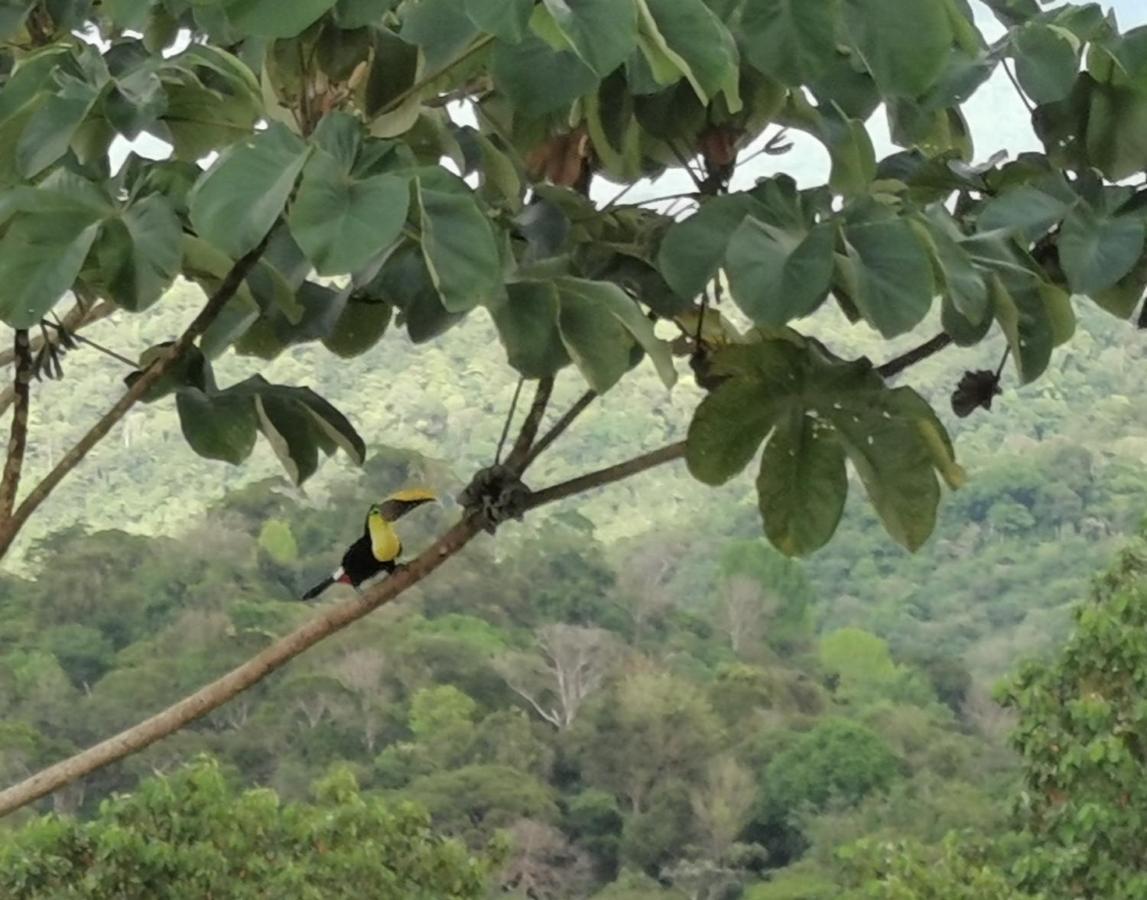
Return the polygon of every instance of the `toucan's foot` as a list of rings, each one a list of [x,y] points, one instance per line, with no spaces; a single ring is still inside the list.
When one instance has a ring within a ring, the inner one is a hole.
[[[408,570],[408,565],[405,563],[396,563],[391,570],[390,575],[396,575],[404,572]]]

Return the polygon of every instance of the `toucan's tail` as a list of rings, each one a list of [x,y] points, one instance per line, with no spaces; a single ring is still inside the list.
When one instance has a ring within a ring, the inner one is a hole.
[[[331,575],[305,593],[300,600],[305,601],[309,601],[314,599],[324,592],[327,588],[336,583],[336,579]]]

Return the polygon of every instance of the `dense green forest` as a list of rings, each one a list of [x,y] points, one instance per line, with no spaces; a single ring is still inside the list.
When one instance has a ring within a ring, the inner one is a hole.
[[[991,698],[996,679],[1061,646],[1093,576],[1136,531],[1147,504],[1138,377],[1147,347],[1129,327],[1099,319],[1061,354],[1055,375],[1034,388],[1007,391],[992,411],[961,422],[958,437],[976,477],[945,504],[936,536],[915,556],[893,546],[861,503],[851,505],[833,546],[801,564],[781,557],[760,537],[754,503],[731,488],[712,495],[671,470],[647,474],[639,485],[557,508],[539,529],[506,527],[495,541],[480,541],[399,606],[384,609],[188,730],[52,798],[55,811],[94,820],[82,837],[46,823],[17,829],[1,871],[14,891],[67,883],[70,873],[12,866],[13,855],[112,841],[98,896],[121,896],[114,853],[132,858],[130,836],[140,820],[162,821],[195,778],[214,784],[213,828],[244,819],[238,791],[259,784],[293,810],[290,828],[312,840],[309,804],[343,796],[314,784],[335,777],[353,797],[410,815],[428,814],[433,829],[475,854],[473,882],[537,897],[825,899],[880,882],[888,841],[912,840],[897,864],[974,866],[950,832],[1008,835],[1022,770],[1007,741],[1016,717]],[[390,336],[353,378],[304,348],[277,361],[337,400],[375,442],[362,471],[329,464],[303,494],[275,474],[247,482],[228,467],[199,460],[180,442],[173,413],[148,407],[53,505],[46,532],[30,543],[20,572],[0,582],[0,676],[5,686],[0,778],[8,783],[173,701],[312,614],[294,598],[332,566],[370,500],[409,484],[428,485],[444,499],[402,523],[413,550],[451,520],[461,475],[490,454],[497,435],[487,428],[514,388],[507,374],[463,365],[490,336],[476,323],[427,348]],[[580,456],[607,457],[662,440],[608,399],[585,416],[565,450],[547,463],[546,478],[579,468]],[[62,386],[50,385],[41,426],[64,439],[82,413]],[[951,369],[938,360],[920,369],[917,384],[938,401],[951,389]],[[69,356],[68,365],[114,384],[115,364],[86,348]],[[672,398],[651,375],[633,381],[670,431]],[[297,883],[320,892],[327,877],[295,859]],[[864,353],[864,341],[832,321],[822,324]],[[173,837],[168,879],[190,850]],[[137,798],[107,808],[105,797],[139,787]],[[454,384],[434,374],[467,371]],[[140,490],[155,499],[135,508]]]
[[[0,408],[7,435],[0,487],[0,897],[16,900],[493,900],[1144,900],[1143,810],[1147,807],[1147,406],[1140,383],[1147,356],[1147,38],[1141,5],[985,0],[5,0],[0,5]],[[371,508],[361,553],[380,580],[299,598],[336,566]],[[437,496],[398,522],[383,497],[410,488]]]

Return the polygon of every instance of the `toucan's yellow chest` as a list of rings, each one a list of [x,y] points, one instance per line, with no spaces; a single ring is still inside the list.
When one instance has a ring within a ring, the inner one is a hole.
[[[397,558],[401,550],[401,544],[398,536],[392,525],[379,514],[369,516],[368,529],[371,545],[372,554],[378,562],[390,562]]]

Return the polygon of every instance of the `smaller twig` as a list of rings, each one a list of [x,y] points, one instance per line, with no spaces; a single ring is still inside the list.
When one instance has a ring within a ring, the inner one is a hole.
[[[506,442],[524,382],[524,377],[520,377],[517,383],[496,450],[494,461],[495,466],[500,463],[502,451]]]
[[[611,467],[587,474],[532,493],[527,504],[527,509],[532,509],[599,487],[620,481],[653,468],[684,457],[686,445],[684,441],[659,449]]]
[[[535,439],[553,390],[554,378],[550,376],[539,380],[533,402],[505,464],[510,470],[520,472]]]
[[[593,401],[599,395],[591,390],[583,394],[567,412],[533,445],[522,464],[523,472],[559,437],[570,427],[575,420]]]
[[[75,336],[75,332],[80,328],[88,326],[109,316],[116,311],[117,307],[110,303],[103,302],[97,305],[87,308],[81,304],[77,304],[64,316],[62,323],[70,335]],[[8,366],[16,359],[12,350],[0,351],[0,367]],[[41,336],[31,339],[30,349],[34,355],[44,344],[44,340]]]
[[[876,370],[883,378],[888,379],[932,356],[949,346],[952,342],[951,336],[946,333],[942,332],[925,343],[880,366]]]
[[[1027,109],[1030,114],[1034,114],[1035,108],[1020,85],[1016,77],[1013,73],[1006,60],[1002,60],[1002,66],[1008,78],[1011,82],[1023,104]]]
[[[455,67],[459,65],[491,44],[495,38],[491,33],[480,38],[466,50],[453,60],[440,68],[418,80],[408,88],[397,95],[374,115],[382,115],[392,112],[400,107],[411,97],[420,92],[428,86],[442,77]]]
[[[996,370],[995,375],[996,381],[998,382],[1002,375],[1004,369],[1011,353],[1011,347],[1009,344],[1005,349],[1000,362]]]
[[[68,331],[70,337],[79,342],[85,344],[115,360],[126,365],[134,370],[139,368],[138,362],[130,359],[82,335]],[[61,324],[44,320],[44,324],[58,332],[66,330]]]

